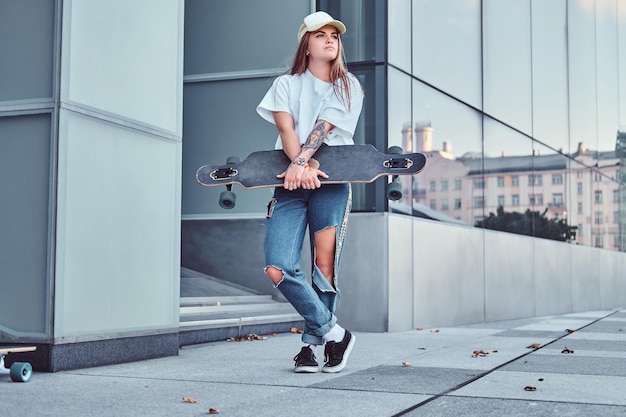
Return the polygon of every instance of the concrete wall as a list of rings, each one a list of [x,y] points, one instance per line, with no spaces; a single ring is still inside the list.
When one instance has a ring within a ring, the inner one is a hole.
[[[626,253],[617,252],[512,234],[478,229],[386,213],[353,213],[350,218],[340,276],[342,299],[338,312],[339,322],[352,330],[380,332],[409,330],[418,327],[439,327],[601,309],[617,308],[626,305]],[[261,219],[223,219],[183,220],[183,267],[200,268],[219,277],[224,272],[238,283],[262,291],[269,286],[261,270],[263,264]],[[203,238],[201,230],[222,234],[223,239]],[[307,266],[310,262],[306,248],[303,257]],[[247,233],[247,244],[239,237]],[[193,256],[186,251],[195,246]]]

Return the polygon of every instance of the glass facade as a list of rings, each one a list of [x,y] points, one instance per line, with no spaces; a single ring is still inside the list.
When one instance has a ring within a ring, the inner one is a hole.
[[[363,113],[355,138],[358,143],[370,143],[382,150],[394,145],[427,154],[427,169],[413,178],[403,178],[403,199],[397,202],[386,201],[382,182],[356,186],[354,211],[389,211],[476,227],[483,227],[610,249],[620,249],[620,199],[606,198],[620,189],[614,133],[626,124],[626,21],[626,7],[617,0],[470,0],[466,1],[442,0],[336,1],[322,0],[315,2],[315,9],[325,10],[345,22],[349,30],[343,38],[349,69],[360,78],[366,93]],[[273,78],[287,69],[296,43],[293,27],[272,25],[268,35],[279,43],[265,54],[263,41],[247,35],[244,43],[225,49],[209,42],[226,30],[222,22],[242,19],[239,2],[190,0],[186,3],[185,82],[185,134],[183,192],[183,215],[220,214],[216,201],[218,190],[197,189],[192,170],[201,163],[219,163],[235,152],[242,158],[252,151],[273,146],[274,129],[255,115],[254,109]],[[243,192],[235,213],[262,213],[267,197],[267,191]],[[296,22],[313,9],[311,1],[290,2],[285,12]],[[254,21],[242,25],[250,36],[256,32]],[[605,197],[600,203],[593,199],[599,192]],[[202,16],[213,16],[208,25]]]
[[[625,114],[623,80],[626,73],[624,39],[626,14],[618,1],[514,0],[436,1],[388,1],[388,142],[425,152],[429,159],[425,171],[413,178],[411,201],[414,215],[480,227],[622,251],[623,229],[619,196],[620,185],[619,158],[615,150],[615,133],[624,123]],[[395,30],[408,27],[412,30],[400,36]],[[412,55],[411,66],[406,60],[407,51]],[[403,42],[391,46],[392,40],[401,38]],[[398,211],[407,212],[405,200]],[[411,104],[410,120],[406,107]],[[411,46],[403,44],[411,38]],[[407,12],[413,17],[407,22]]]

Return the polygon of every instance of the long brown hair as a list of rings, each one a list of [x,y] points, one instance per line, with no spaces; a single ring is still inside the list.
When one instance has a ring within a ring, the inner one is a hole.
[[[337,57],[331,62],[330,75],[330,81],[333,85],[334,91],[337,96],[346,106],[349,110],[351,97],[349,73],[343,59],[343,49],[341,39],[338,35],[338,46]],[[292,75],[297,75],[305,72],[308,67],[309,57],[306,52],[308,47],[309,39],[312,32],[306,32],[303,36],[300,42],[294,58],[293,63],[289,72]]]

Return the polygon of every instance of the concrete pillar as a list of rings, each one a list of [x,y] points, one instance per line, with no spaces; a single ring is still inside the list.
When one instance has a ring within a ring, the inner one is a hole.
[[[54,42],[50,43],[54,65],[48,71],[53,85],[50,130],[47,267],[44,278],[33,275],[20,278],[31,281],[37,292],[45,294],[45,306],[32,321],[41,324],[33,329],[16,319],[0,323],[0,342],[36,343],[39,348],[31,359],[35,369],[51,371],[100,365],[178,354],[181,180],[183,45],[184,0],[57,0],[54,15]]]

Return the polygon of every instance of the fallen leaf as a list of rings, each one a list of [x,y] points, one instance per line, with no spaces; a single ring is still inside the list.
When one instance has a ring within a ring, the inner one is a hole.
[[[191,397],[184,397],[183,400],[184,402],[189,403],[195,403],[198,401],[195,398]]]
[[[433,329],[429,332],[434,333],[438,333],[441,331],[438,329]]]
[[[415,329],[419,331],[425,330],[423,328],[419,327]]]
[[[268,336],[277,336],[277,334],[273,332],[271,333],[269,333]]]
[[[208,414],[219,414],[219,410],[215,408],[210,408]]]
[[[290,332],[294,333],[298,333],[302,334],[303,332],[304,331],[295,327],[292,327],[290,330]]]
[[[565,330],[569,333],[572,333],[576,331],[576,330],[571,329],[567,329]]]
[[[532,349],[536,349],[541,347],[541,344],[539,343],[534,343],[528,346],[527,347],[527,348]]]
[[[498,350],[497,349],[495,350],[491,351],[494,353],[498,353]]]
[[[220,301],[216,301],[215,304],[215,306],[220,307],[218,306],[222,306],[221,305]]]
[[[483,350],[477,350],[473,352],[472,357],[483,357],[488,355],[490,353]]]
[[[624,329],[623,328],[619,328],[618,331],[619,332],[624,332]]]
[[[525,386],[524,389],[526,391],[536,391],[537,389],[536,387],[532,386]]]
[[[404,362],[403,360],[402,365],[403,366],[407,367],[411,366],[411,363],[407,362]]]
[[[566,353],[567,354],[574,353],[574,350],[570,349],[566,347],[562,350],[561,354],[562,353]]]

